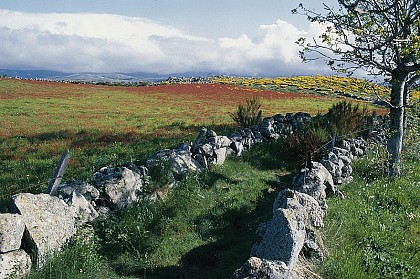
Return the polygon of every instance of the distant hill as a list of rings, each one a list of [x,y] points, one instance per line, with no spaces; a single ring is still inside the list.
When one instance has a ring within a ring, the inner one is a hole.
[[[92,82],[116,82],[114,83],[123,82],[129,83],[140,82],[158,82],[166,79],[170,77],[175,77],[208,76],[213,74],[197,72],[191,72],[167,74],[159,74],[142,72],[126,73],[66,73],[57,71],[39,70],[20,70],[0,69],[0,74],[9,77],[14,77],[28,79],[44,79],[58,81],[64,80],[69,81]]]
[[[16,77],[28,79],[34,78],[43,79],[55,76],[66,75],[66,73],[58,72],[59,71],[38,70],[16,70],[4,69],[0,69],[0,75],[3,75],[9,77]]]

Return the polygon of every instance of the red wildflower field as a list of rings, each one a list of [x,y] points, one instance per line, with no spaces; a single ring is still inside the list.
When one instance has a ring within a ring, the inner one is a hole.
[[[177,122],[187,126],[205,125],[210,123],[228,125],[233,123],[227,113],[234,111],[238,104],[255,95],[259,96],[263,103],[263,111],[266,116],[278,113],[293,112],[302,110],[312,113],[325,110],[333,101],[325,98],[295,93],[284,93],[218,84],[182,84],[136,87],[87,85],[23,80],[16,80],[2,79],[0,83],[0,106],[2,113],[0,136],[9,136],[50,132],[54,130],[66,130],[95,129],[107,131],[109,130],[125,132],[132,131],[146,133],[154,132],[169,125],[174,126]]]

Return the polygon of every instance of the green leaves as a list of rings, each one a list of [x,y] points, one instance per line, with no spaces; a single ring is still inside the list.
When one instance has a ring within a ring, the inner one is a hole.
[[[375,1],[369,0],[360,0],[358,1],[339,1],[339,9],[335,10],[331,7],[325,6],[326,13],[318,13],[301,5],[292,12],[296,14],[305,15],[310,22],[317,22],[325,26],[325,32],[309,44],[304,45],[302,40],[297,40],[303,52],[326,59],[328,65],[335,65],[334,70],[351,73],[361,68],[373,74],[379,74],[391,75],[394,69],[398,67],[404,67],[406,60],[414,71],[420,69],[420,44],[419,40],[420,24],[420,17],[417,0],[401,1],[403,0],[391,1],[379,0]],[[334,60],[346,63],[330,63]],[[404,39],[404,44],[397,43]],[[303,58],[308,55],[299,55]]]

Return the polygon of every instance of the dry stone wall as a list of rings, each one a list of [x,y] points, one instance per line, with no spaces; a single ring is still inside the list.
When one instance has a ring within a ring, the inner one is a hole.
[[[255,279],[259,278],[276,279],[286,279],[311,278],[305,271],[305,267],[301,263],[310,261],[316,263],[321,262],[325,257],[324,247],[319,230],[324,226],[323,219],[326,213],[327,207],[326,196],[341,194],[336,185],[351,181],[351,171],[350,164],[352,160],[364,154],[366,143],[363,139],[352,139],[339,141],[339,147],[335,147],[319,162],[312,162],[293,177],[292,187],[284,190],[279,193],[273,205],[273,218],[259,225],[256,233],[261,238],[251,250],[250,257],[244,265],[235,271],[231,278],[238,279]]]
[[[90,182],[70,181],[59,185],[55,195],[21,193],[13,197],[14,210],[12,214],[0,214],[0,278],[6,278],[12,275],[19,277],[29,272],[32,266],[39,268],[44,265],[49,255],[58,252],[76,232],[77,225],[92,221],[100,216],[106,217],[112,210],[125,208],[144,199],[153,200],[158,199],[159,193],[149,187],[156,169],[166,168],[163,173],[169,174],[166,182],[171,188],[190,171],[198,172],[212,165],[222,165],[227,156],[241,156],[244,151],[250,149],[254,144],[286,137],[311,121],[310,115],[301,112],[295,114],[277,115],[263,119],[260,125],[242,129],[228,136],[218,135],[213,130],[201,129],[193,144],[181,143],[177,148],[161,150],[151,155],[146,161],[144,166],[137,166],[131,163],[114,167],[104,167],[97,171]],[[338,193],[335,185],[351,180],[350,160],[363,154],[364,144],[361,140],[342,141],[340,148],[334,148],[320,163],[312,162],[311,168],[302,170],[293,180],[293,189],[282,191],[275,202],[273,210],[273,219],[259,226],[258,233],[262,239],[252,248],[251,257],[243,267],[235,272],[234,278],[300,278],[293,270],[301,254],[307,255],[311,258],[323,259],[323,255],[317,229],[323,226],[322,220],[327,207],[325,197],[329,194]]]

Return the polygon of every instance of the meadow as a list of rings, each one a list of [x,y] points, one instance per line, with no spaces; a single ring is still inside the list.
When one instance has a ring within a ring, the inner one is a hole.
[[[140,164],[153,152],[184,141],[192,141],[202,126],[221,132],[236,129],[235,124],[229,115],[238,104],[255,95],[261,98],[263,106],[263,115],[270,116],[279,113],[306,111],[313,114],[325,111],[335,101],[329,98],[314,96],[309,97],[298,93],[279,93],[271,91],[219,84],[182,84],[136,87],[87,85],[7,79],[0,79],[0,162],[2,171],[0,177],[0,199],[8,199],[10,195],[23,189],[28,190],[41,191],[45,188],[59,158],[65,150],[70,150],[71,158],[66,178],[82,179],[87,180],[94,171],[105,165],[132,161]]]
[[[304,111],[312,114],[323,113],[340,99],[333,94],[316,94],[309,89],[298,89],[302,78],[290,89],[274,90],[250,83],[241,85],[235,80],[214,81],[209,84],[164,84],[156,86],[132,87],[87,85],[7,79],[0,79],[0,206],[3,213],[8,210],[10,196],[21,191],[40,193],[45,190],[61,154],[70,149],[71,160],[63,180],[78,179],[89,181],[93,172],[104,166],[132,162],[140,165],[154,151],[193,140],[201,127],[205,126],[221,134],[225,134],[238,128],[228,114],[234,112],[238,104],[255,95],[261,97],[263,117],[280,113]],[[259,223],[270,219],[272,203],[279,191],[289,185],[293,174],[300,168],[301,162],[290,156],[284,140],[273,144],[260,144],[240,158],[231,158],[223,165],[197,175],[191,175],[170,193],[165,201],[145,202],[123,211],[117,212],[110,218],[79,229],[83,233],[42,269],[31,274],[28,278],[227,278],[245,262],[257,237],[254,232]],[[330,199],[324,234],[330,256],[326,263],[313,271],[326,278],[418,278],[420,264],[418,251],[420,227],[419,222],[419,166],[418,127],[410,135],[406,152],[403,178],[391,180],[384,175],[384,158],[379,151],[357,162],[355,180],[343,189],[346,199]],[[385,109],[369,106],[381,113],[386,113]],[[360,95],[349,87],[347,91]]]

